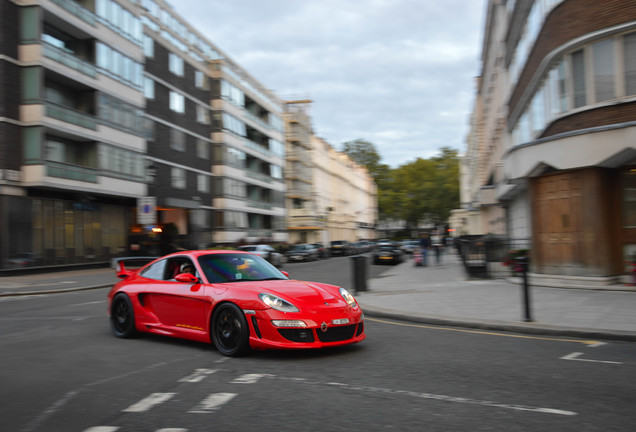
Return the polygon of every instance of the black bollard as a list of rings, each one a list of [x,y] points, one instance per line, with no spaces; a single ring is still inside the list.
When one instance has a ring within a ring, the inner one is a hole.
[[[353,289],[357,292],[363,291],[367,291],[366,260],[367,260],[366,256],[362,255],[358,255],[351,258],[352,260]]]
[[[530,296],[528,280],[528,257],[517,257],[516,261],[522,271],[523,285],[522,287],[524,308],[524,322],[532,322],[530,302]]]

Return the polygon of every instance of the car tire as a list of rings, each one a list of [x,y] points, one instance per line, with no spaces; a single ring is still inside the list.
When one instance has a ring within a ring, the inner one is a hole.
[[[233,303],[222,303],[214,312],[210,328],[212,341],[220,353],[226,356],[233,357],[238,357],[246,354],[250,351],[249,340],[249,329],[247,321],[241,309]]]
[[[115,336],[119,338],[132,338],[138,335],[135,323],[134,311],[132,303],[127,294],[119,293],[112,299],[110,315],[111,328]]]

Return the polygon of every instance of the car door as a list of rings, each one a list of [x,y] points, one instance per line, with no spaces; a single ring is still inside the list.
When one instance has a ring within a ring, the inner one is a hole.
[[[180,267],[186,263],[194,264],[188,257],[173,257],[154,263],[159,267],[154,271],[145,272],[143,276],[148,278],[147,284],[144,290],[142,304],[156,316],[159,325],[168,328],[172,331],[185,333],[192,332],[204,332],[207,327],[206,318],[209,304],[204,295],[204,286],[200,283],[185,283],[176,281],[175,277],[180,271]]]

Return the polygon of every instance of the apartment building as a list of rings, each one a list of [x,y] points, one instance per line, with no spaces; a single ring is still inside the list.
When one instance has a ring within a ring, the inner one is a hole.
[[[279,99],[173,11],[169,4],[161,0],[140,0],[144,34],[146,115],[154,124],[153,140],[148,144],[148,155],[156,175],[150,187],[150,194],[157,197],[158,223],[163,224],[172,223],[187,243],[185,247],[204,247],[212,243],[225,245],[255,241],[286,242],[283,168],[284,158],[282,107]]]
[[[145,156],[147,148],[145,121],[144,117],[142,27],[132,5],[103,0],[83,4],[67,0],[17,1],[0,0],[0,55],[0,268],[60,265],[103,261],[126,250],[128,230],[133,222],[137,198],[146,194]]]
[[[213,144],[213,172],[215,179],[213,194],[213,204],[215,211],[213,242],[222,244],[242,242],[287,242],[288,237],[285,224],[285,185],[284,176],[285,154],[282,102],[230,59],[224,58],[210,63],[210,71],[213,82],[212,98],[213,120],[212,140]]]
[[[602,284],[614,282],[631,267],[625,264],[636,260],[636,110],[636,3],[617,0],[598,1],[588,0],[489,0],[482,56],[482,67],[462,174],[463,212],[476,212],[480,220],[475,234],[502,233],[501,220],[505,220],[505,232],[512,239],[527,239],[531,246],[531,269],[538,278],[550,279],[556,284],[582,284],[584,279]]]
[[[314,135],[309,110],[312,101],[308,99],[286,100],[284,115],[286,127],[287,169],[287,200],[289,240],[292,243],[310,243],[321,242],[327,244],[334,240],[356,241],[376,238],[377,215],[377,187],[366,169],[354,163],[347,155],[337,151],[323,139]]]

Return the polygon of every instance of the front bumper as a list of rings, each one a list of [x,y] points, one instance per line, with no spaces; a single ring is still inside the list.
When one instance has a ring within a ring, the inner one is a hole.
[[[336,309],[314,314],[309,318],[301,313],[295,314],[286,314],[272,310],[256,311],[246,315],[250,328],[250,346],[255,349],[287,349],[320,348],[344,345],[360,342],[366,338],[364,331],[364,317],[360,308],[352,309]],[[308,327],[276,327],[272,324],[272,320],[300,320],[306,323]],[[340,325],[345,319],[346,323]]]

